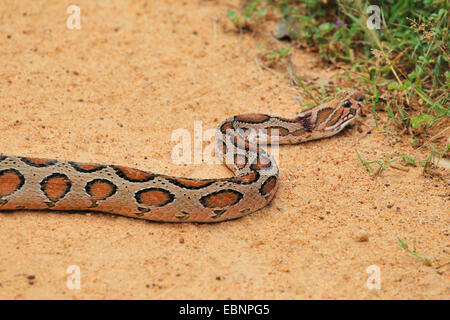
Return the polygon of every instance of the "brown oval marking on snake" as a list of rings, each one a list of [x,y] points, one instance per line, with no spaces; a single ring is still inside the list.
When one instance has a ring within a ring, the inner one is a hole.
[[[311,134],[310,133],[310,132],[304,130],[306,129],[301,128],[303,129],[294,130],[296,131],[292,132],[292,135],[299,137],[299,136]]]
[[[132,168],[130,168],[122,166],[111,166],[115,171],[118,176],[128,181],[133,182],[146,182],[151,180],[155,178],[157,176],[148,172]]]
[[[200,179],[178,178],[170,177],[166,177],[167,180],[176,185],[183,188],[192,189],[199,189],[204,188],[214,183],[217,180],[209,179],[202,180]]]
[[[261,152],[260,151],[260,146],[256,144],[250,142],[246,139],[244,139],[240,136],[238,135],[234,135],[233,139],[233,143],[235,147],[245,151],[247,152],[250,151],[257,153]]]
[[[101,170],[105,168],[106,167],[105,165],[95,164],[86,163],[74,162],[69,162],[70,165],[76,170],[80,172],[87,173],[89,173]]]
[[[239,115],[234,117],[234,119],[241,122],[254,123],[262,123],[268,121],[270,118],[270,116],[265,114],[246,114],[244,115]]]
[[[35,167],[47,167],[53,165],[57,163],[57,160],[54,160],[42,158],[34,158],[24,157],[20,157],[21,162],[22,161],[28,165]]]
[[[11,194],[17,191],[23,186],[25,182],[25,178],[24,177],[18,170],[14,169],[10,168],[12,169],[7,169],[0,171],[0,197],[6,196]]]
[[[255,171],[254,171],[250,173],[239,177],[233,178],[232,177],[229,181],[234,183],[243,184],[250,184],[256,182],[259,178],[259,173]]]
[[[343,107],[337,110],[334,108],[330,107],[329,108],[325,108],[319,111],[318,112],[316,121],[319,123],[323,123],[329,117],[332,115],[332,118],[327,122],[327,126],[331,126],[336,123],[339,119],[343,111]]]
[[[317,123],[321,123],[325,121],[332,113],[334,110],[335,109],[331,107],[327,107],[327,108],[322,109],[317,112],[317,117],[316,119]]]
[[[108,180],[104,179],[95,179],[88,182],[85,187],[85,191],[91,196],[92,200],[96,201],[100,200],[104,200],[110,197],[115,194],[117,190],[117,186]]]
[[[327,122],[327,126],[331,126],[336,124],[338,122],[342,115],[344,111],[344,108],[342,107],[334,113],[331,119]]]
[[[136,192],[135,197],[136,201],[141,204],[148,206],[152,206],[161,207],[166,205],[174,201],[175,197],[172,193],[165,189],[159,188],[147,188]]]
[[[257,157],[257,159],[250,167],[250,169],[257,171],[264,168],[268,168],[271,167],[271,163],[270,159],[264,156],[259,154]]]
[[[260,190],[259,189],[260,194],[264,196],[265,195],[270,194],[276,186],[277,182],[277,177],[275,176],[271,176],[262,184]]]
[[[52,202],[56,202],[63,198],[70,190],[72,186],[70,179],[64,174],[58,173],[53,173],[53,174],[43,179],[40,183],[41,189],[48,199]]]
[[[272,135],[286,136],[287,135],[290,133],[288,129],[282,127],[274,126],[273,127],[269,127],[265,130],[267,130],[267,135],[271,136]]]
[[[243,194],[235,190],[229,189],[223,189],[225,190],[220,190],[201,197],[199,201],[204,207],[213,208],[222,208],[234,205],[238,203],[243,197]]]

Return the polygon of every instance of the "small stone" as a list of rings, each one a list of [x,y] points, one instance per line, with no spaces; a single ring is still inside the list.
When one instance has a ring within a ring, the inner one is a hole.
[[[277,208],[280,212],[284,212],[284,207],[280,205],[275,206],[277,207]]]
[[[284,20],[280,20],[277,24],[274,31],[273,32],[274,37],[278,39],[279,40],[283,40],[290,41],[294,39],[298,38],[298,35],[301,34],[301,30],[300,26],[296,22],[295,18],[289,17],[288,18]]]
[[[283,20],[280,20],[277,24],[275,29],[273,33],[275,38],[280,39],[278,40],[286,38],[288,39],[290,38],[289,33],[289,26],[287,22]]]
[[[369,239],[368,233],[366,231],[362,230],[359,230],[354,236],[354,240],[358,242],[367,242]]]
[[[179,238],[179,243],[182,244],[186,243],[185,242],[184,238],[182,237]]]

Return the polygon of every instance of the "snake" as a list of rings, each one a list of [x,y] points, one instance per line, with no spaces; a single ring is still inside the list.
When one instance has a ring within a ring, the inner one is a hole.
[[[266,145],[285,144],[296,144],[328,137],[335,135],[341,131],[359,116],[364,98],[362,94],[355,90],[349,90],[328,101],[301,112],[293,118],[287,118],[256,113],[236,115],[224,121],[216,131],[215,138],[216,154],[231,171],[234,176],[222,178],[197,179],[165,175],[119,165],[110,165],[18,156],[0,156],[0,212],[27,211],[94,212],[105,213],[162,222],[216,222],[235,219],[256,211],[268,205],[274,197],[279,184],[279,169],[275,160],[266,150]]]

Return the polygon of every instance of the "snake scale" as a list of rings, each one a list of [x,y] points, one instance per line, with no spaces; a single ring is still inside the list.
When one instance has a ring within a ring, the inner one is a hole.
[[[81,212],[91,211],[115,214],[154,221],[175,222],[216,222],[237,218],[265,207],[273,198],[278,186],[278,167],[273,157],[268,154],[260,142],[264,140],[269,143],[292,144],[333,136],[358,117],[364,96],[356,91],[349,91],[340,97],[319,105],[290,119],[262,114],[247,114],[235,116],[223,122],[216,134],[216,150],[228,168],[234,173],[234,177],[215,179],[192,179],[162,175],[117,165],[92,164],[36,158],[8,156],[0,156],[0,211],[35,210],[54,210],[66,212],[76,211]],[[249,133],[252,129],[262,133],[251,139]]]

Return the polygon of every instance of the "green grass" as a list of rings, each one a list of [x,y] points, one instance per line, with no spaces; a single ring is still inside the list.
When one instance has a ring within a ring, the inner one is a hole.
[[[351,69],[347,77],[350,83],[357,83],[367,94],[367,104],[377,127],[388,134],[407,134],[422,142],[417,145],[423,145],[433,133],[449,127],[450,111],[450,77],[449,58],[450,48],[448,43],[450,22],[449,12],[450,0],[395,0],[373,1],[328,0],[326,4],[320,0],[245,0],[241,12],[233,11],[228,14],[228,18],[239,26],[245,25],[250,26],[253,20],[259,23],[266,13],[273,12],[277,14],[279,20],[289,27],[289,37],[303,45],[316,48],[323,59],[332,63],[343,61],[348,62]],[[379,5],[382,14],[381,29],[373,31],[366,26],[368,5]],[[381,121],[377,113],[381,109],[387,113],[387,120]],[[316,88],[303,86],[308,95]],[[447,153],[448,147],[439,147]],[[318,90],[322,96],[324,90]]]
[[[267,5],[268,3],[267,0],[264,6],[261,5],[262,1],[260,0],[252,0],[247,2],[244,8],[240,11],[232,10],[227,13],[227,18],[240,28],[244,28],[248,26],[249,22],[253,19],[260,17],[266,14],[267,10]]]
[[[423,169],[423,173],[430,169],[434,169],[436,165],[444,155],[448,153],[450,149],[450,145],[447,144],[443,150],[439,150],[432,144],[430,144],[431,151],[423,160],[417,160],[414,156],[401,154],[396,157],[394,157],[395,152],[390,154],[381,160],[377,160],[367,161],[363,159],[358,151],[356,149],[355,152],[357,157],[360,161],[363,166],[366,167],[371,177],[375,177],[379,176],[388,166],[402,159],[404,165],[416,167],[420,165]],[[401,169],[406,171],[408,169],[399,167]]]
[[[397,238],[400,244],[404,251],[411,254],[420,259],[428,266],[432,266],[431,262],[429,259],[422,256],[417,253],[415,248],[412,250],[410,250],[406,244],[399,238]]]
[[[364,161],[356,149],[355,151],[359,160],[361,161],[362,165],[366,167],[370,173],[371,176],[377,176],[391,164],[399,160],[403,159],[403,157],[401,156],[393,158],[394,153],[391,154],[386,157],[382,160],[366,161],[365,160]],[[379,167],[375,168],[372,166],[376,164]]]

